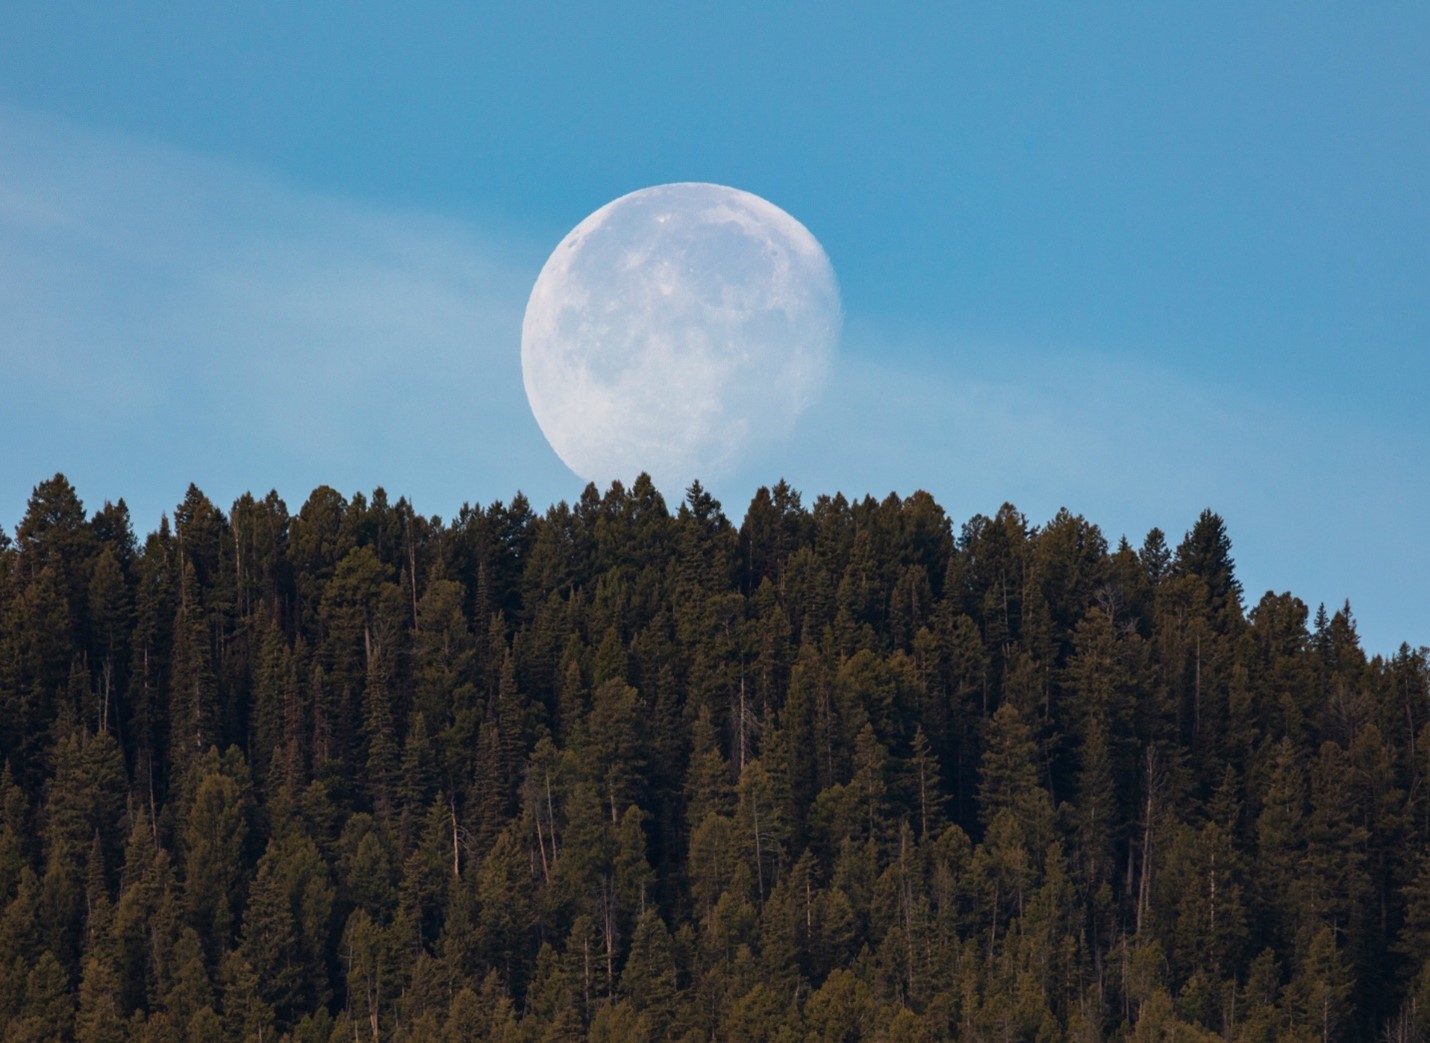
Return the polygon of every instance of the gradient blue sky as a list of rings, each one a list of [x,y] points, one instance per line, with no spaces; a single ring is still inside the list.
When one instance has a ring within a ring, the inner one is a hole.
[[[62,469],[91,506],[124,495],[142,534],[196,482],[219,503],[275,486],[295,511],[315,484],[408,495],[427,514],[526,492],[538,506],[577,495],[582,485],[548,449],[526,407],[519,371],[519,320],[531,282],[559,237],[600,204],[637,187],[680,179],[722,182],[761,194],[797,216],[825,245],[845,293],[846,337],[829,393],[786,444],[715,489],[737,519],[755,488],[784,475],[807,494],[931,490],[958,522],[1010,500],[1040,523],[1063,505],[1135,543],[1155,524],[1176,540],[1206,505],[1226,518],[1250,604],[1270,587],[1334,607],[1349,597],[1371,652],[1430,642],[1426,389],[1430,383],[1430,14],[1425,4],[442,4],[64,3],[12,0],[0,7],[0,523],[13,528],[36,481]]]

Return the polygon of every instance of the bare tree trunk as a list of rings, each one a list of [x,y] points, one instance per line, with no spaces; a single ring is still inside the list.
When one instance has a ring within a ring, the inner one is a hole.
[[[1213,852],[1209,869],[1209,930],[1214,934],[1216,929],[1217,907],[1217,879],[1215,853]]]
[[[551,832],[552,862],[554,867],[558,857],[557,834],[554,817],[554,806],[551,791],[550,775],[548,770],[544,775],[545,790],[548,818],[548,822]]]
[[[1139,935],[1142,930],[1145,916],[1150,900],[1150,892],[1153,849],[1153,824],[1156,807],[1156,794],[1159,774],[1155,747],[1148,747],[1146,753],[1146,797],[1144,811],[1141,869],[1136,912],[1135,929]]]
[[[102,673],[102,694],[100,712],[99,731],[104,732],[108,730],[108,721],[112,682],[113,665],[112,656],[106,659]]]
[[[614,943],[615,939],[614,906],[614,881],[608,880],[603,883],[603,900],[604,942],[608,988],[607,993],[608,999],[614,996]]]
[[[998,908],[1001,895],[1001,881],[995,881],[995,885],[991,909],[990,942],[988,956],[990,964],[992,963],[996,941],[998,921]]]
[[[548,886],[550,883],[550,867],[548,862],[542,830],[540,815],[538,814],[535,821],[538,843],[543,876],[543,880]]]
[[[737,774],[742,773],[745,765],[746,749],[746,692],[745,679],[742,671],[740,682],[739,691],[736,738],[736,764]]]
[[[454,802],[449,800],[449,813],[452,835],[452,865],[454,878],[458,878],[460,874],[459,847],[459,834]]]
[[[759,897],[762,903],[765,897],[760,834],[758,816],[758,800],[754,793],[750,794],[753,822],[754,845],[756,857],[757,881]]]
[[[588,1018],[591,1007],[591,956],[588,932],[583,932],[582,939],[583,965],[583,1012]]]
[[[807,932],[812,930],[812,891],[809,872],[806,868],[805,879],[805,895],[806,899],[805,910],[806,928]]]

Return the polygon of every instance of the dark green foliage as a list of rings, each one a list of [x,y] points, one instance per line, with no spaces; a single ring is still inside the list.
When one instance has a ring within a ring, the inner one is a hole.
[[[0,1017],[4,1038],[112,1043],[145,1040],[462,1040],[1411,1039],[1430,1025],[1430,650],[1366,659],[1349,608],[1315,614],[1290,594],[1265,593],[1246,614],[1223,520],[1204,511],[1174,550],[1156,529],[1136,549],[1066,510],[1038,527],[1009,505],[955,529],[931,496],[803,499],[785,483],[757,492],[738,527],[697,482],[673,512],[646,476],[535,515],[521,496],[443,520],[419,516],[406,500],[317,489],[294,516],[276,495],[241,497],[226,515],[195,488],[141,545],[122,501],[92,515],[59,475],[37,486],[12,542],[0,531]]]

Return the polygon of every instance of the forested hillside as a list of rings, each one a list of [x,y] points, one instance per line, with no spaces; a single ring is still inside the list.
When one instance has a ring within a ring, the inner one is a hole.
[[[697,485],[673,511],[645,478],[536,515],[521,496],[440,522],[405,502],[318,489],[293,513],[274,493],[221,510],[194,487],[156,532],[137,540],[123,503],[90,513],[59,475],[37,487],[12,537],[0,530],[0,1008],[5,1040],[153,1041],[780,1040],[1414,1039],[1430,1025],[1430,676],[1425,649],[1366,660],[1349,611],[1313,613],[1290,593],[1243,598],[1222,520],[1207,511],[1171,544],[1155,529],[1135,548],[1069,512],[1034,526],[1011,506],[956,526],[928,495],[805,503],[786,485],[760,490],[739,523]]]

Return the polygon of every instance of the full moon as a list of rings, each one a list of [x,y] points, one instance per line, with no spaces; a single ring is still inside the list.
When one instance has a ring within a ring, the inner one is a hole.
[[[539,274],[527,304],[521,336],[524,386],[536,420],[558,456],[580,477],[602,483],[647,472],[667,492],[684,488],[692,480],[725,477],[756,450],[784,439],[821,389],[842,327],[837,279],[822,247],[803,225],[777,206],[749,192],[708,183],[677,183],[646,188],[618,198],[586,217],[559,243]]]

